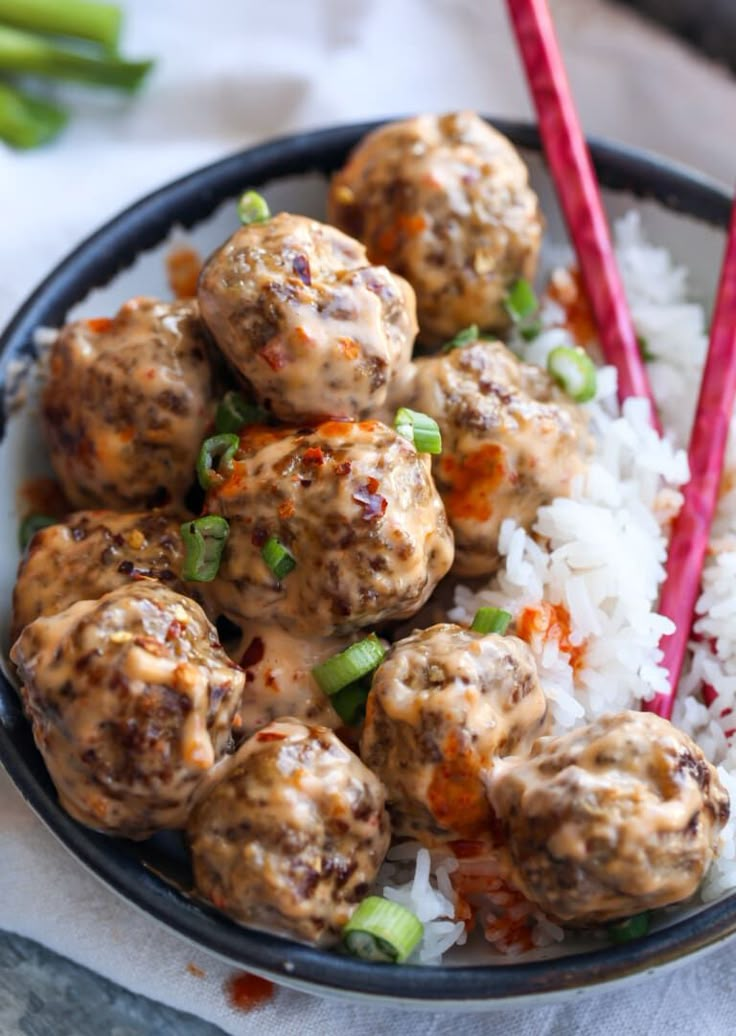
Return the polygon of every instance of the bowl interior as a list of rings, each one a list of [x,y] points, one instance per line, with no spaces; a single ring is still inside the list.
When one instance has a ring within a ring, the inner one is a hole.
[[[185,848],[177,834],[163,834],[139,844],[108,838],[82,828],[63,813],[24,720],[7,663],[0,688],[0,755],[17,785],[44,822],[84,864],[127,899],[197,943],[243,965],[294,984],[420,1002],[482,1004],[517,996],[546,995],[634,974],[712,945],[736,929],[736,895],[707,906],[695,905],[670,911],[651,935],[629,946],[613,947],[589,937],[539,951],[519,963],[494,955],[477,941],[449,956],[448,965],[440,968],[390,968],[362,963],[239,927],[187,894],[191,881]],[[13,321],[4,338],[3,375],[9,394],[0,460],[6,475],[6,520],[0,529],[0,583],[5,589],[5,606],[0,609],[0,631],[7,650],[10,594],[19,555],[16,536],[20,490],[33,479],[51,474],[37,430],[38,381],[28,362],[34,357],[33,329],[58,326],[66,319],[112,314],[125,299],[141,294],[170,297],[163,258],[173,245],[185,241],[206,256],[237,228],[236,199],[243,187],[260,187],[274,212],[283,209],[324,218],[326,178],[368,127],[358,126],[290,138],[248,151],[192,175],[143,200],[92,237],[55,270]],[[714,294],[730,200],[711,185],[637,155],[598,144],[594,150],[608,213],[613,219],[636,207],[649,238],[669,249],[691,272],[690,294],[709,306]],[[532,128],[498,124],[522,147],[548,224],[542,266],[548,269],[570,254],[559,209]]]

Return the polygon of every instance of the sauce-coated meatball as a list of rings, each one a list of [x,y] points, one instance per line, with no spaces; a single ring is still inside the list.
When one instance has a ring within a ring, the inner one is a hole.
[[[26,627],[10,653],[21,677],[23,702],[32,721],[34,737],[66,811],[86,825],[108,833],[142,839],[158,829],[184,826],[192,794],[208,769],[224,754],[243,688],[244,674],[228,659],[218,642],[216,633],[197,603],[149,579],[112,591],[98,601],[81,601],[54,616],[39,618]]]
[[[516,637],[480,634],[451,624],[441,624],[418,632],[394,644],[373,678],[361,741],[361,757],[386,786],[395,832],[432,841],[445,838],[476,837],[488,831],[491,818],[484,782],[497,758],[518,751],[539,733],[547,711],[530,648]]]
[[[21,560],[13,595],[13,641],[27,624],[42,615],[52,615],[81,600],[93,600],[118,587],[142,577],[156,578],[173,589],[191,595],[180,577],[183,553],[178,521],[160,512],[125,514],[108,511],[87,511],[70,515],[65,521],[39,530],[32,539],[27,555]]]
[[[123,510],[156,505],[182,498],[193,479],[198,450],[214,415],[213,378],[206,335],[200,321],[196,301],[181,301],[169,303],[138,297],[123,305],[114,320],[81,320],[63,328],[51,350],[47,384],[43,394],[42,415],[51,461],[66,496],[75,507],[109,507]]]
[[[534,277],[543,228],[537,197],[529,186],[526,166],[511,143],[472,112],[440,116],[425,115],[378,128],[356,147],[343,170],[333,178],[329,201],[330,220],[365,243],[371,261],[385,264],[408,279],[416,293],[421,338],[429,343],[447,340],[466,325],[477,324],[484,329],[503,329],[509,322],[502,302],[514,280]]]
[[[328,728],[305,725],[289,718],[270,724],[244,743],[213,778],[214,783],[196,803],[188,827],[197,890],[216,906],[241,922],[294,936],[305,941],[322,944],[333,942],[376,876],[389,845],[390,831],[382,784]]]
[[[499,565],[498,542],[501,523],[508,517],[528,529],[536,518],[538,508],[556,497],[570,495],[574,478],[584,471],[590,446],[586,416],[540,367],[519,361],[500,341],[479,341],[443,355],[417,360],[407,405],[434,417],[442,431],[443,451],[433,462],[433,474],[455,535],[456,553],[454,568],[457,574],[475,576],[493,573]]]
[[[363,246],[332,227],[304,217],[282,213],[267,221],[243,226],[205,265],[197,289],[203,318],[231,364],[250,382],[258,396],[282,421],[307,421],[325,417],[363,417],[373,412],[384,403],[389,382],[409,361],[417,329],[414,293],[407,283],[384,268],[370,266]]]
[[[249,736],[273,720],[286,715],[315,724],[332,728],[340,727],[342,722],[312,674],[311,669],[346,648],[350,642],[350,638],[297,638],[278,626],[248,623],[243,630],[240,648],[234,655],[245,672],[245,687],[239,712],[240,722],[238,733],[242,736]]]
[[[528,759],[509,760],[498,768],[489,786],[490,801],[507,837],[514,879],[526,896],[550,914],[566,922],[580,924],[602,922],[678,902],[695,892],[717,850],[718,836],[729,815],[729,798],[713,766],[688,736],[654,714],[625,712],[606,716],[559,737],[542,737],[535,743]]]
[[[231,620],[275,622],[298,635],[327,636],[411,615],[421,607],[453,561],[452,537],[441,501],[429,473],[428,457],[419,456],[411,443],[377,421],[360,422],[327,422],[310,429],[269,429],[254,425],[244,429],[229,475],[207,495],[205,510],[228,519],[230,530],[217,580],[211,584],[210,595]],[[297,566],[282,579],[277,579],[262,557],[262,547],[274,536],[292,553]]]

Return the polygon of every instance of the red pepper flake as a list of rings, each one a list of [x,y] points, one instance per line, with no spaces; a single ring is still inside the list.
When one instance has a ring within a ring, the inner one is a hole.
[[[340,350],[347,359],[357,359],[360,354],[360,346],[353,338],[347,337],[341,337],[337,339]]]
[[[103,333],[109,331],[113,326],[113,320],[106,317],[100,318],[91,318],[86,320],[85,322],[88,329],[95,333]]]
[[[293,271],[298,278],[307,286],[311,286],[311,273],[309,261],[306,256],[299,254],[294,257],[292,267]]]
[[[197,292],[197,284],[202,265],[202,260],[199,254],[194,248],[187,246],[179,246],[168,253],[165,260],[167,281],[176,299],[184,299],[196,297]]]
[[[319,447],[309,447],[304,453],[302,459],[304,464],[321,466],[324,462],[325,458],[322,449]]]
[[[225,989],[230,1005],[239,1010],[248,1011],[270,1000],[274,994],[274,984],[268,980],[246,972],[240,972],[231,976],[225,984]]]
[[[702,692],[702,696],[704,704],[709,707],[716,701],[719,695],[715,689],[709,684],[703,684]]]
[[[288,500],[278,506],[278,514],[281,519],[287,519],[293,516],[295,509],[294,501]]]
[[[728,741],[729,741],[736,732],[736,728],[732,728],[724,731],[724,735]]]
[[[265,344],[259,352],[259,356],[275,371],[281,370],[288,362],[288,358],[281,339],[276,335]]]
[[[369,478],[366,484],[358,487],[352,495],[352,499],[363,507],[363,519],[367,521],[371,521],[381,517],[385,512],[387,508],[387,502],[386,498],[377,493],[379,486],[378,480],[374,478]]]
[[[335,474],[340,477],[347,476],[351,471],[352,466],[350,461],[344,461],[335,465]]]
[[[250,642],[240,660],[240,666],[245,669],[259,664],[263,659],[265,652],[265,648],[264,643],[261,637],[255,636]]]
[[[278,741],[286,739],[286,735],[272,731],[263,730],[258,732],[255,736],[256,741],[269,742]]]
[[[170,641],[178,639],[181,635],[183,628],[182,623],[175,619],[169,624],[166,635],[166,640]]]

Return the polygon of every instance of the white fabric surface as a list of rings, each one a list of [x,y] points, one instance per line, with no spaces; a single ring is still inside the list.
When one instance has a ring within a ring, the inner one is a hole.
[[[157,0],[128,0],[127,51],[158,56],[158,67],[144,95],[132,101],[98,97],[71,89],[77,113],[67,133],[51,147],[29,155],[0,151],[0,201],[3,231],[0,237],[0,324],[59,258],[95,226],[141,194],[194,167],[264,137],[301,128],[411,110],[447,110],[464,105],[507,116],[527,116],[530,109],[500,0],[267,0]],[[234,1034],[363,1034],[387,1031],[394,1023],[386,1010],[281,991],[273,1003],[253,1014],[236,1013],[227,1006],[221,987],[232,968],[191,947],[114,897],[62,850],[29,811],[4,775],[0,775],[0,927],[31,937],[138,992],[203,1016]],[[553,4],[585,126],[591,132],[660,151],[732,184],[736,170],[733,142],[736,80],[629,12],[595,0],[558,0]],[[735,946],[637,986],[623,987],[564,1004],[476,1016],[406,1015],[399,1022],[407,1035],[462,1031],[470,1035],[503,1028],[506,1036],[639,1033],[720,1036],[733,1031],[731,1001]],[[206,973],[198,979],[187,967],[191,962]]]

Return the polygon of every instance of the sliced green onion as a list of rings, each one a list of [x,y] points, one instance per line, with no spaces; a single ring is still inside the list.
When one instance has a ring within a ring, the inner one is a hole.
[[[611,924],[607,928],[607,933],[611,941],[615,943],[625,943],[643,937],[648,933],[650,926],[651,916],[649,912],[644,912],[621,921]]]
[[[370,896],[361,902],[343,929],[342,938],[348,952],[362,959],[376,962],[401,963],[406,960],[421,941],[424,931],[423,923],[410,911],[398,903],[376,896]]]
[[[254,190],[245,191],[240,197],[237,206],[238,217],[241,223],[245,225],[263,222],[269,219],[271,214],[269,207],[264,197]]]
[[[226,519],[212,514],[181,524],[180,531],[185,549],[185,554],[182,572],[184,580],[207,582],[215,578],[219,569],[223,551],[229,534],[229,525]]]
[[[236,434],[224,433],[206,439],[201,446],[196,465],[197,476],[201,487],[206,490],[211,488],[223,479],[232,469],[232,463],[240,442],[239,438]]]
[[[362,722],[365,716],[366,703],[370,690],[370,680],[364,679],[350,684],[331,696],[330,701],[333,708],[343,722],[348,726],[356,726]]]
[[[268,412],[256,404],[250,402],[240,393],[236,391],[228,391],[216,409],[215,425],[217,433],[236,433],[246,425],[267,423],[270,419]]]
[[[518,323],[533,315],[538,307],[538,301],[532,285],[525,278],[519,278],[511,287],[504,300],[504,307],[514,323]]]
[[[442,442],[440,430],[436,421],[428,415],[403,407],[398,409],[394,422],[394,427],[398,434],[414,444],[418,452],[439,455],[442,450]]]
[[[43,528],[53,525],[58,524],[58,519],[42,514],[32,514],[25,517],[21,522],[19,529],[19,543],[22,550],[26,548],[37,531]]]
[[[530,342],[537,338],[542,331],[543,327],[541,321],[538,319],[531,319],[526,321],[518,327],[519,334],[526,342]]]
[[[368,637],[357,642],[312,669],[312,673],[323,692],[329,696],[335,695],[344,688],[372,672],[382,662],[386,651],[374,633]]]
[[[590,358],[582,348],[561,345],[555,348],[549,353],[547,361],[547,370],[553,378],[575,402],[584,403],[594,398],[597,387],[597,375],[595,366]]]
[[[647,338],[641,335],[637,334],[636,337],[637,344],[641,358],[646,362],[653,362],[656,358],[655,354],[651,351]]]
[[[471,630],[483,634],[489,634],[494,633],[504,635],[507,630],[512,618],[511,614],[505,610],[491,607],[482,607],[477,610],[471,626]]]
[[[281,542],[276,536],[270,536],[261,550],[261,557],[276,578],[280,581],[296,567],[296,561],[293,555]]]
[[[473,324],[467,327],[459,332],[443,346],[442,351],[447,353],[459,348],[463,348],[472,342],[476,341],[480,338],[478,325]]]

